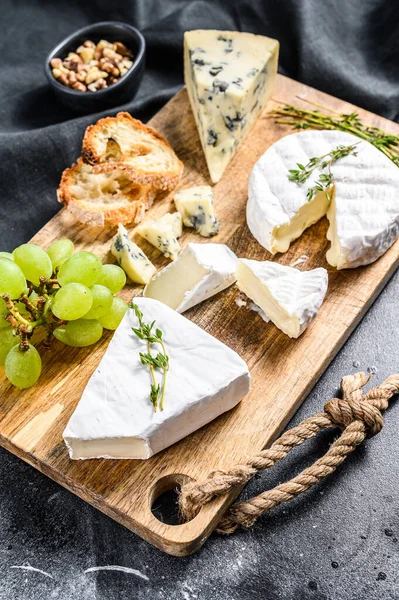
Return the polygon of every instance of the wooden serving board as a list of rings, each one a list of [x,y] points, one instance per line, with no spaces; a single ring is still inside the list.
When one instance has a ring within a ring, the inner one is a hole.
[[[0,376],[0,444],[88,502],[165,552],[181,556],[197,551],[211,533],[225,509],[239,493],[239,489],[207,506],[190,522],[175,526],[162,523],[151,512],[152,503],[163,491],[173,488],[188,478],[200,480],[215,469],[227,469],[270,443],[284,427],[394,272],[399,262],[399,241],[374,264],[363,268],[338,272],[326,263],[325,256],[328,245],[326,238],[327,220],[323,220],[307,230],[285,255],[278,255],[273,259],[288,265],[304,254],[311,258],[298,267],[306,270],[319,266],[327,267],[329,274],[329,290],[325,301],[315,321],[299,339],[291,340],[270,323],[266,323],[252,311],[237,307],[235,300],[238,292],[234,286],[186,313],[189,318],[235,350],[247,361],[252,375],[252,391],[236,408],[167,450],[146,461],[122,460],[70,461],[62,436],[62,432],[81,396],[83,390],[101,358],[111,337],[110,332],[94,347],[82,349],[69,348],[56,341],[50,350],[43,350],[43,372],[38,384],[29,390],[19,391],[8,384],[3,372]],[[257,243],[247,228],[245,218],[248,176],[254,163],[271,144],[292,131],[288,126],[274,124],[270,119],[260,118],[214,191],[216,210],[221,222],[221,233],[211,241],[227,243],[240,258],[272,259],[270,254]],[[152,119],[151,124],[167,137],[186,166],[181,187],[209,183],[209,177],[185,90],[182,90]],[[92,249],[107,262],[114,262],[109,250],[112,232],[95,230],[76,224],[63,209],[32,240],[45,247],[59,237],[71,237],[79,249]],[[288,103],[300,103],[296,96],[301,95],[342,112],[352,112],[353,106],[279,75],[274,99]],[[356,108],[364,122],[399,134],[399,126],[367,112]],[[148,217],[157,217],[173,209],[172,194],[149,210]],[[144,248],[158,268],[167,263],[155,249],[145,243]],[[193,241],[207,243],[204,239],[186,230],[181,242]],[[142,290],[138,285],[123,291],[126,300]]]

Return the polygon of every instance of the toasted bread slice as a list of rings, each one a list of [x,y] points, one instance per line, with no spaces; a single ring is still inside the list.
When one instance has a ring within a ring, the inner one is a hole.
[[[82,155],[85,162],[94,166],[94,172],[108,172],[114,169],[121,169],[128,173],[132,180],[143,185],[150,185],[161,190],[171,190],[175,188],[181,177],[183,169],[183,164],[178,158],[167,140],[152,128],[135,119],[128,112],[119,112],[116,117],[108,117],[101,119],[95,124],[87,128],[82,145]]]
[[[132,223],[137,224],[143,219],[145,212],[152,204],[156,196],[157,190],[148,185],[143,185],[131,180],[128,172],[115,168],[107,173],[94,173],[91,165],[85,164],[80,157],[77,163],[64,171],[57,193],[59,202],[67,206],[79,221],[97,227],[103,227],[109,225],[127,224]]]

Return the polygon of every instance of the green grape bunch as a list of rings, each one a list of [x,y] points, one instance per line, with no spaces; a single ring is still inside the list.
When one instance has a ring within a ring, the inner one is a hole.
[[[126,285],[126,275],[118,265],[104,265],[95,254],[85,251],[76,252],[72,241],[68,239],[58,239],[45,250],[33,243],[22,244],[11,253],[0,251],[0,367],[4,367],[6,377],[14,386],[23,389],[33,386],[41,376],[42,364],[40,354],[32,342],[33,333],[40,328],[45,332],[43,347],[47,347],[54,338],[71,347],[83,347],[93,345],[101,339],[104,329],[116,330],[128,308],[124,300],[114,295]]]

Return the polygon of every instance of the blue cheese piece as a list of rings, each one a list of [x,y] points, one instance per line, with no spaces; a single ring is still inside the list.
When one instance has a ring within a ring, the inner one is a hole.
[[[219,181],[241,142],[256,121],[273,92],[277,70],[279,45],[278,41],[262,36],[241,32],[206,30],[187,31],[184,36],[185,44],[184,57],[185,81],[189,98],[212,181],[215,183]]]
[[[178,239],[182,234],[182,218],[179,212],[173,213],[169,213],[158,219],[145,222],[136,228],[136,232],[154,246],[161,251],[164,256],[173,260],[176,258],[180,251],[180,247]]]
[[[292,267],[269,261],[261,261],[245,259],[239,259],[237,266],[237,287],[244,293],[260,308],[262,317],[265,321],[264,315],[268,318],[289,337],[296,338],[300,336],[317,315],[326,294],[328,285],[328,273],[323,267],[307,271],[301,271]]]
[[[193,323],[161,302],[145,298],[135,298],[136,302],[143,314],[145,322],[156,321],[156,327],[161,330],[169,359],[169,367],[164,406],[164,410],[155,412],[149,398],[151,379],[147,368],[141,364],[139,353],[145,351],[146,344],[132,332],[132,327],[139,326],[133,310],[128,310],[109,345],[106,352],[84,391],[79,403],[68,423],[63,436],[72,459],[106,458],[111,459],[146,459],[180,440],[235,406],[250,390],[250,376],[247,365],[238,354]]]
[[[219,233],[219,223],[216,217],[214,209],[214,196],[211,186],[197,186],[182,190],[176,193],[174,199],[175,204],[178,211],[181,215],[185,226],[193,228],[197,232],[204,237],[210,237]]]
[[[143,292],[144,296],[161,301],[170,307],[181,313],[211,297],[233,284],[236,280],[236,269],[237,259],[234,253],[224,244],[201,244],[189,243],[184,248],[175,261],[164,268],[148,283]]]
[[[127,275],[133,282],[141,284],[147,284],[157,270],[137,244],[133,243],[129,238],[128,233],[123,224],[118,224],[118,234],[114,237],[111,248],[111,252]]]

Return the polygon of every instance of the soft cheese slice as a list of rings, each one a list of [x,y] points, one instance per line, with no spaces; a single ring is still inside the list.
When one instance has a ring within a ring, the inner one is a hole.
[[[214,209],[214,196],[211,186],[194,186],[196,187],[187,188],[176,193],[174,199],[176,208],[181,215],[185,226],[193,228],[204,237],[210,237],[219,233],[219,223],[217,220]]]
[[[263,110],[273,91],[277,69],[279,45],[278,41],[262,36],[241,32],[206,30],[187,31],[184,36],[185,44],[184,57],[186,86],[211,178],[214,183],[218,182],[241,142]]]
[[[399,168],[384,154],[368,142],[361,142],[357,147],[357,156],[350,155],[336,162],[333,166],[335,189],[327,215],[330,225],[326,236],[331,242],[331,247],[327,253],[327,261],[338,269],[354,268],[374,262],[399,238]]]
[[[157,299],[180,313],[209,298],[233,284],[236,280],[236,269],[237,259],[235,255],[225,244],[201,244],[189,243],[184,248],[175,261],[164,268],[151,280],[145,288],[143,293],[145,297]]]
[[[145,459],[173,444],[235,406],[249,392],[250,376],[246,363],[232,350],[187,319],[158,301],[137,297],[135,301],[144,315],[145,322],[156,321],[156,326],[162,330],[165,344],[170,360],[164,410],[155,412],[149,399],[150,377],[148,370],[140,363],[139,352],[146,351],[146,345],[131,330],[139,325],[134,311],[129,309],[115,333],[102,360],[90,380],[75,411],[65,429],[63,436],[72,459],[104,458],[119,459]]]
[[[328,283],[328,274],[324,268],[318,268],[308,271],[301,271],[292,267],[278,264],[274,262],[239,259],[237,266],[237,287],[257,304],[276,326],[291,338],[299,337],[316,316],[326,294]]]
[[[174,260],[180,251],[180,246],[177,240],[182,234],[182,218],[179,212],[173,213],[168,213],[158,219],[142,223],[135,231],[141,236],[154,246],[160,250],[165,257],[170,258]]]
[[[151,262],[137,244],[133,243],[129,238],[128,233],[123,225],[119,224],[117,234],[112,241],[111,251],[121,267],[132,281],[136,283],[145,284],[149,281],[154,274],[156,270],[155,266]]]

